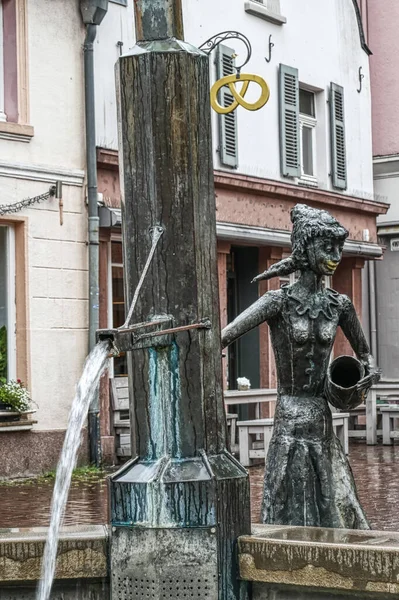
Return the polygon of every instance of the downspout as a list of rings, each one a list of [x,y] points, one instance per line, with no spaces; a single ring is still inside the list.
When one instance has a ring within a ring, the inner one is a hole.
[[[376,293],[376,282],[375,261],[371,260],[367,262],[368,268],[368,278],[369,286],[368,284],[369,296],[369,309],[370,331],[370,349],[373,356],[378,365],[378,345],[377,322]]]
[[[85,105],[86,131],[87,194],[88,210],[89,286],[89,351],[95,346],[96,332],[99,327],[99,228],[96,149],[95,116],[94,64],[94,42],[97,32],[97,25],[89,24],[86,27],[86,36],[84,44]],[[98,466],[101,464],[101,442],[99,408],[99,394],[96,393],[90,406],[88,418],[90,453],[90,462]]]
[[[99,224],[97,178],[96,132],[95,127],[95,96],[94,73],[94,43],[97,32],[97,27],[102,21],[108,9],[108,0],[81,0],[80,5],[82,18],[86,28],[86,35],[84,43],[85,114],[86,130],[86,153],[88,213],[89,287],[89,352],[93,349],[96,342],[96,332],[99,328]],[[99,394],[97,390],[89,409],[88,422],[90,458],[91,463],[99,466],[102,461],[100,423]]]

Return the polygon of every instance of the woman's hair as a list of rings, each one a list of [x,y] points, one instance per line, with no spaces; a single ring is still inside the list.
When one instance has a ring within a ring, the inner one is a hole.
[[[310,240],[321,236],[344,241],[348,237],[349,233],[331,214],[324,210],[315,209],[303,204],[298,204],[291,210],[291,220],[293,224],[293,228],[291,236],[292,246],[292,253],[290,257],[276,263],[262,274],[256,277],[254,281],[267,280],[279,276],[286,276],[298,270],[303,270],[308,267],[307,248]]]

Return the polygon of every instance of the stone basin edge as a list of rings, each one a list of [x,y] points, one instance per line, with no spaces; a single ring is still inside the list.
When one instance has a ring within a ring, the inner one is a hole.
[[[238,543],[240,578],[249,581],[273,585],[330,590],[339,590],[369,594],[382,594],[399,597],[399,533],[391,532],[337,530],[318,528],[304,528],[280,526],[254,525],[251,535],[239,537]],[[350,543],[338,542],[330,543],[312,540],[313,535],[319,538],[326,537],[343,538],[347,537],[364,538],[365,542]],[[296,531],[308,539],[289,539]],[[283,533],[287,534],[287,539],[278,539]],[[372,544],[367,545],[367,538],[372,539]],[[392,545],[386,545],[387,541],[393,541]],[[378,538],[382,540],[378,546]]]
[[[108,558],[109,532],[105,525],[63,527],[60,533],[55,580],[93,579],[108,579],[109,575]],[[43,552],[48,529],[43,527],[24,529],[11,528],[7,529],[0,529],[0,582],[21,582],[38,581],[40,577]]]

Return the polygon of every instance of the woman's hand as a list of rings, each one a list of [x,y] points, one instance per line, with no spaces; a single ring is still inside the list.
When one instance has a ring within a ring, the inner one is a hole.
[[[366,394],[369,390],[374,384],[378,383],[381,377],[381,370],[377,368],[375,361],[372,355],[368,355],[360,358],[365,368],[365,376],[356,384],[359,391],[363,390]]]

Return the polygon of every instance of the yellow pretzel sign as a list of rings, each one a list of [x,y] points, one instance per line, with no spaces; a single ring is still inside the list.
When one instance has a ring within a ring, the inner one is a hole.
[[[260,110],[268,101],[270,97],[270,90],[268,85],[262,77],[254,74],[241,74],[238,76],[233,74],[225,77],[215,82],[211,89],[211,106],[218,114],[228,114],[234,111],[240,105],[246,109],[252,111]],[[257,83],[261,89],[261,93],[259,99],[254,103],[245,102],[245,96],[249,86],[250,82]],[[230,91],[235,100],[228,106],[224,107],[219,104],[217,97],[219,90],[224,86],[228,86]],[[242,82],[241,89],[237,91],[236,84]]]

